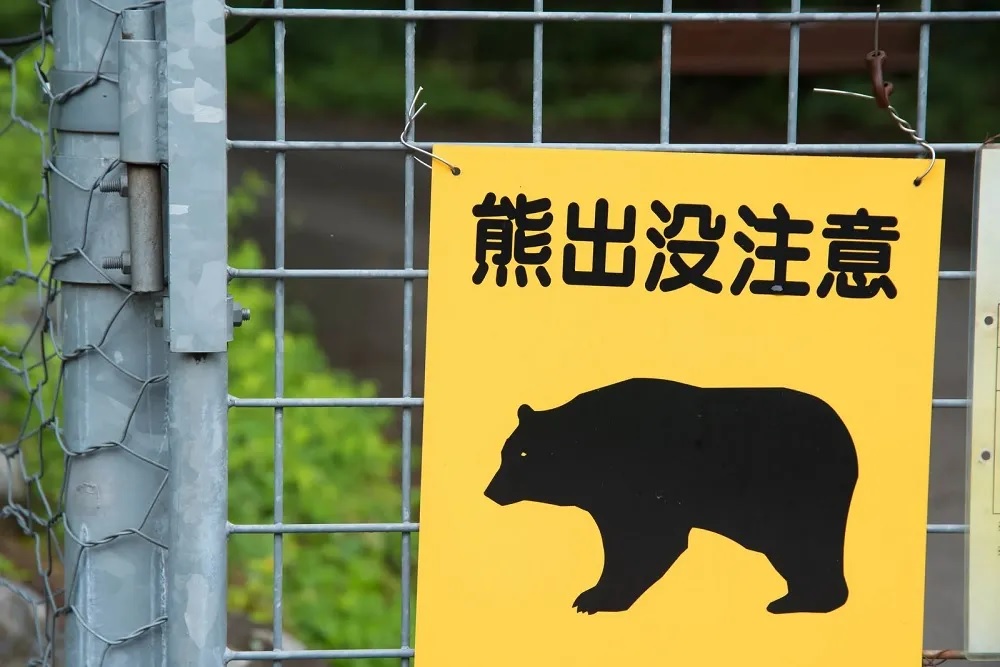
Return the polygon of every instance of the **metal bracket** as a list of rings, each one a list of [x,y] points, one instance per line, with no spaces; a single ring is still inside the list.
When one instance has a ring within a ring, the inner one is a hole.
[[[160,4],[165,9],[165,35],[170,46],[166,54],[166,74],[163,80],[169,102],[166,106],[168,142],[169,188],[166,208],[168,280],[172,306],[170,350],[176,353],[213,353],[226,351],[230,314],[225,311],[228,281],[227,176],[227,141],[225,31],[226,5],[224,0],[172,0]],[[133,256],[133,273],[138,258]],[[135,184],[130,178],[129,189]]]
[[[121,15],[121,38],[119,42],[119,107],[121,151],[121,161],[131,164],[158,165],[166,160],[162,148],[164,144],[164,124],[160,116],[160,99],[162,92],[161,75],[166,44],[156,39],[155,18],[152,8],[124,10]]]
[[[232,295],[227,295],[226,308],[229,314],[227,330],[227,342],[231,342],[234,338],[235,328],[241,327],[243,323],[251,319],[251,310],[242,306],[239,302],[235,301]],[[169,297],[164,297],[154,305],[154,326],[164,328],[164,340],[169,342]]]
[[[121,39],[119,43],[119,80],[120,156],[125,165],[125,175],[103,185],[102,189],[116,189],[128,199],[130,276],[132,289],[137,292],[158,292],[163,290],[165,281],[164,264],[163,220],[160,164],[165,161],[162,149],[165,124],[160,112],[164,51],[162,42],[156,40],[156,16],[151,8],[123,10],[121,17]]]
[[[48,72],[48,83],[43,88],[43,94],[46,102],[50,102],[55,98],[78,86],[84,86],[53,106],[52,121],[53,130],[100,134],[117,134],[119,127],[119,87],[110,80],[103,78],[93,81],[94,73],[53,69]]]

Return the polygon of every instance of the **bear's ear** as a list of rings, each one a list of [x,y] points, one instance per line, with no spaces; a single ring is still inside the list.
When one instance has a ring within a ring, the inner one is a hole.
[[[519,420],[524,420],[534,413],[533,408],[526,404],[519,405],[517,412],[517,416]]]

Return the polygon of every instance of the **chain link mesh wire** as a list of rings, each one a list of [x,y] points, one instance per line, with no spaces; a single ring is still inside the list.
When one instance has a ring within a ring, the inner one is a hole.
[[[11,600],[0,608],[0,665],[63,665],[67,618],[71,616],[80,636],[73,640],[76,661],[84,660],[79,647],[94,640],[101,665],[112,649],[166,622],[162,616],[147,622],[138,621],[134,630],[122,636],[106,636],[99,630],[105,619],[87,617],[78,585],[66,591],[67,573],[87,567],[93,550],[134,534],[162,551],[166,545],[147,534],[146,522],[157,499],[163,494],[167,476],[166,451],[159,462],[136,451],[126,443],[130,426],[151,385],[166,381],[166,374],[141,375],[124,366],[145,365],[146,359],[125,359],[107,352],[120,342],[120,333],[114,330],[123,313],[133,308],[134,292],[113,280],[100,266],[108,264],[88,254],[88,240],[94,236],[92,205],[97,191],[108,193],[109,175],[120,163],[113,159],[100,177],[82,184],[58,168],[51,158],[53,142],[53,107],[103,79],[115,81],[106,74],[98,74],[54,96],[46,72],[51,68],[53,51],[48,2],[38,0],[39,31],[32,35],[0,39],[0,61],[3,65],[0,87],[0,155],[4,165],[0,177],[0,454],[0,592]],[[162,482],[141,522],[106,534],[97,533],[94,526],[75,525],[66,519],[67,484],[73,466],[81,460],[110,455],[114,451],[126,453],[162,471]],[[69,441],[60,422],[66,373],[75,364],[85,364],[87,374],[109,370],[129,377],[135,390],[132,398],[117,398],[131,404],[117,439],[103,442]],[[120,292],[120,304],[96,331],[69,320],[79,314],[62,313],[65,288],[53,277],[60,264],[81,258]],[[86,206],[72,212],[82,218],[74,226],[81,230],[64,251],[52,251],[52,179],[62,179],[69,187],[86,193]],[[120,25],[120,13],[95,0],[91,4],[112,15],[108,34],[90,37],[103,39],[102,65]],[[78,329],[73,349],[63,347],[65,324]],[[156,0],[132,6],[148,8],[163,1]]]
[[[47,152],[46,120],[38,92],[38,74],[50,55],[43,6],[39,6],[39,33],[21,38],[4,38],[0,43],[1,82],[0,87],[0,154],[5,164],[0,183],[0,430],[0,531],[4,539],[0,551],[0,634],[0,665],[46,665],[55,663],[55,621],[62,597],[59,587],[61,552],[58,530],[60,483],[57,458],[58,357],[52,342],[50,306],[58,295],[51,281],[46,229],[47,189],[43,173]]]

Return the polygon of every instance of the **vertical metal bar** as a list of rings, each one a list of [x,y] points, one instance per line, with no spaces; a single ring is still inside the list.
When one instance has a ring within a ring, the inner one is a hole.
[[[402,407],[401,460],[401,521],[407,524],[411,519],[412,408]],[[405,278],[403,286],[403,347],[402,396],[408,398],[412,395],[413,333],[413,278]],[[408,152],[404,158],[404,269],[413,269],[414,263],[414,157]],[[401,534],[401,648],[410,648],[411,602],[411,534],[407,530]],[[408,106],[415,93],[415,21],[407,21],[405,25],[404,46],[405,91],[404,108]],[[409,12],[415,9],[415,0],[406,0],[405,7]],[[410,658],[400,657],[401,667],[409,667]],[[408,140],[413,141],[415,124],[410,124]]]
[[[286,23],[278,18],[274,23],[275,92],[275,137],[277,141],[285,140],[286,122],[286,87],[285,54]],[[279,149],[275,155],[275,269],[285,269],[286,221],[286,153]],[[275,340],[275,396],[280,399],[284,396],[285,330],[285,280],[279,277],[275,282],[274,336]],[[284,483],[284,413],[282,407],[274,407],[274,450],[273,454],[274,482],[274,523],[279,526],[283,523],[284,511],[283,487]],[[283,644],[283,535],[277,531],[273,537],[273,645],[276,650],[282,650]],[[283,0],[275,0],[274,6],[277,10],[283,8]],[[283,663],[276,659],[273,664],[278,667]]]
[[[924,21],[920,28],[918,76],[918,92],[916,130],[918,136],[926,139],[927,121],[929,62],[929,48],[930,24]],[[930,12],[932,0],[921,0],[921,11]]]
[[[217,667],[225,662],[227,631],[227,538],[228,482],[227,459],[228,434],[227,347],[234,317],[227,303],[227,202],[225,8],[223,0],[171,0],[165,4],[166,30],[167,143],[169,164],[167,245],[169,302],[164,312],[170,347],[167,427],[170,450],[169,504],[170,510],[169,554],[167,568],[167,647],[170,666]]]
[[[102,443],[126,441],[131,454],[117,447],[87,456],[71,457],[65,479],[66,563],[66,589],[76,613],[66,616],[66,665],[100,665],[109,645],[155,624],[166,615],[162,570],[166,553],[147,539],[163,544],[167,541],[165,507],[159,502],[166,476],[165,397],[163,383],[142,386],[125,373],[147,380],[165,372],[166,346],[153,328],[153,306],[148,296],[134,295],[130,298],[110,286],[81,284],[70,281],[63,283],[61,316],[65,323],[64,346],[69,352],[104,342],[101,348],[121,359],[114,364],[95,352],[67,361],[64,371],[65,409],[65,443],[69,451],[76,454]],[[121,664],[149,667],[165,664],[161,625],[114,649]],[[77,226],[83,222],[78,210],[72,215]],[[142,535],[123,532],[139,529]],[[157,464],[139,460],[137,454]],[[119,313],[123,300],[129,301]]]
[[[788,89],[787,132],[787,143],[794,144],[797,140],[797,126],[799,91],[800,53],[800,23],[791,23],[790,31]],[[791,12],[797,13],[801,12],[801,0],[791,0]]]
[[[64,555],[66,601],[75,611],[65,617],[65,663],[71,667],[101,665],[110,649],[118,663],[146,667],[164,666],[162,628],[164,587],[161,573],[166,539],[165,508],[159,501],[166,472],[163,383],[147,382],[165,373],[166,347],[153,325],[153,303],[147,295],[129,294],[129,289],[111,284],[89,264],[128,247],[127,202],[116,193],[98,192],[96,186],[119,156],[118,88],[116,83],[102,81],[54,101],[51,129],[56,133],[52,158],[57,171],[50,176],[50,208],[55,278],[62,282],[58,316],[62,353],[68,357],[63,368],[63,442],[68,452],[62,499],[66,531]],[[116,15],[87,0],[64,0],[52,6],[53,37],[56,43],[54,67],[48,74],[55,96],[101,72],[110,76],[116,72],[120,26]],[[109,645],[131,635],[133,639],[112,649]],[[82,455],[106,442],[118,444]],[[79,189],[75,184],[94,185],[94,192]],[[126,2],[109,2],[116,9]]]
[[[534,23],[534,35],[532,66],[532,143],[541,143],[542,137],[543,66],[543,22]],[[534,0],[534,12],[543,12],[543,0]]]
[[[665,144],[670,142],[671,87],[672,51],[672,24],[664,23],[662,30],[661,61],[661,84],[660,107],[660,142]],[[673,0],[663,0],[663,13],[672,13]]]
[[[168,664],[188,667],[218,667],[223,664],[227,637],[226,595],[227,567],[226,532],[228,485],[227,451],[228,369],[227,353],[202,354],[170,353],[168,367],[169,376],[168,435],[170,443],[170,548],[167,568]]]

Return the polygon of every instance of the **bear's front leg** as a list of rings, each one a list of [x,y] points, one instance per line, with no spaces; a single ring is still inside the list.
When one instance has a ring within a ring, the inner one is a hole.
[[[579,613],[616,612],[629,609],[642,594],[662,577],[687,547],[689,529],[673,529],[665,534],[663,527],[655,524],[642,526],[602,522],[598,523],[604,549],[604,564],[602,573],[596,585],[578,596],[573,604]]]

